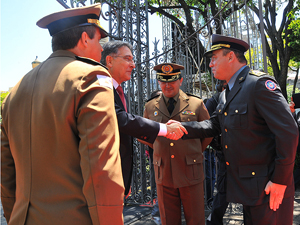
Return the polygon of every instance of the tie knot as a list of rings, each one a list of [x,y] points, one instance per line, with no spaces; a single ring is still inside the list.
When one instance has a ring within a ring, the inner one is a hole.
[[[169,98],[169,104],[173,104],[175,102],[174,98]]]
[[[119,85],[116,90],[117,90],[119,94],[122,93],[123,95],[124,91],[123,93],[123,88]]]

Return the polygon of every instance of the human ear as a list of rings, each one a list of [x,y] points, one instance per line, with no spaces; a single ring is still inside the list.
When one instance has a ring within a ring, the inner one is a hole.
[[[106,64],[108,67],[112,67],[112,61],[113,57],[109,55],[107,55],[106,58]]]
[[[83,46],[87,47],[88,46],[88,42],[89,38],[87,33],[85,32],[84,31],[81,35],[81,39],[80,39],[83,45]]]

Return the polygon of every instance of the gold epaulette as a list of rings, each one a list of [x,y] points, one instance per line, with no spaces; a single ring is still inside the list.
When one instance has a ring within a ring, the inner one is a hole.
[[[250,70],[249,74],[250,74],[260,77],[258,76],[267,75],[267,73],[259,71],[260,70]]]

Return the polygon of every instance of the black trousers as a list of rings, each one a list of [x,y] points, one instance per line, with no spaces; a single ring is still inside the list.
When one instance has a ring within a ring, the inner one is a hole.
[[[284,198],[282,202],[282,203],[276,211],[271,210],[269,206],[269,202],[266,203],[258,206],[243,206],[244,221],[244,225],[292,225],[293,223],[293,216],[294,200],[294,196],[290,196],[292,197]]]

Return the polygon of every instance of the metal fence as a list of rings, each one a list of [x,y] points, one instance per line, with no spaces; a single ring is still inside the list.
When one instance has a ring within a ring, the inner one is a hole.
[[[156,40],[150,48],[149,35],[150,31],[148,21],[148,1],[142,0],[110,0],[108,1],[101,1],[108,6],[108,10],[102,12],[103,18],[109,21],[109,31],[111,40],[116,39],[126,41],[132,44],[134,48],[134,55],[137,67],[133,70],[131,79],[124,84],[124,89],[129,97],[129,110],[131,114],[142,115],[145,102],[150,96],[151,92],[158,89],[158,84],[155,78],[155,73],[152,68],[157,64],[164,62],[171,62],[183,65],[185,68],[182,73],[183,79],[183,84],[181,88],[183,91],[197,95],[204,99],[211,97],[214,92],[214,80],[207,66],[209,62],[203,57],[203,49],[210,49],[210,42],[211,32],[215,34],[222,25],[222,34],[243,39],[250,44],[250,48],[249,52],[246,56],[249,66],[253,69],[263,69],[262,51],[260,33],[255,23],[254,14],[248,10],[246,5],[241,9],[230,14],[226,20],[216,19],[210,14],[204,19],[202,23],[195,24],[197,33],[190,34],[186,28],[180,29],[176,23],[163,16],[162,19],[162,49],[159,49],[159,40]],[[150,202],[156,197],[153,171],[151,168],[148,156],[145,153],[146,147],[142,144],[136,141],[134,143],[134,167],[132,181],[132,192],[130,197],[126,199],[125,203],[136,204],[140,204]],[[92,4],[94,0],[86,1],[62,0],[56,0],[66,8]],[[222,5],[227,4],[233,7],[233,3],[229,1],[219,1],[218,11],[222,12]],[[214,149],[208,148],[208,157],[215,155]],[[195,20],[198,21],[199,14],[195,13]],[[217,170],[216,163],[212,165]],[[213,173],[208,175],[213,178]],[[154,48],[153,52],[149,51]],[[212,195],[214,190],[212,187]]]

